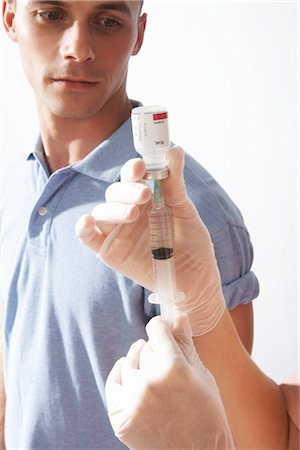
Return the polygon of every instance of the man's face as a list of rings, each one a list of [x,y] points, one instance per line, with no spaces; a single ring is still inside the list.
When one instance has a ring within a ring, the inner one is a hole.
[[[145,15],[139,16],[140,2],[136,1],[96,0],[18,0],[15,9],[12,5],[4,7],[4,23],[11,38],[19,43],[22,61],[25,73],[34,90],[39,108],[46,108],[54,115],[66,118],[86,118],[95,116],[106,105],[124,97],[126,78],[129,58],[138,52],[142,43],[146,19]]]

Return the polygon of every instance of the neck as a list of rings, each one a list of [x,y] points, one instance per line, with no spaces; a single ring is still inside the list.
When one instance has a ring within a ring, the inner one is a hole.
[[[95,116],[83,119],[68,119],[59,117],[51,113],[44,108],[38,108],[40,124],[41,136],[48,165],[51,172],[63,167],[73,164],[81,160],[90,153],[93,149],[104,141],[126,121],[130,116],[130,112],[132,107],[127,95],[122,101],[119,101],[117,105],[108,105],[99,112]]]

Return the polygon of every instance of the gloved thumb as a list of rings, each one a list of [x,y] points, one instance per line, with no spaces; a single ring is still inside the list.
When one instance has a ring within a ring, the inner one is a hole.
[[[178,219],[183,218],[184,220],[193,219],[198,215],[196,208],[188,197],[184,179],[184,151],[180,146],[175,146],[167,151],[166,157],[168,164],[169,174],[168,178],[161,181],[161,187],[164,197],[166,205],[172,209],[173,216],[176,216]]]
[[[176,340],[182,340],[187,342],[188,343],[192,342],[192,330],[189,319],[187,314],[181,313],[177,315],[176,314],[173,326],[173,334]]]
[[[165,198],[166,203],[171,207],[178,206],[187,201],[187,196],[183,174],[184,164],[184,150],[180,147],[176,146],[169,149],[166,155],[167,163],[168,163],[169,175],[167,179],[161,181],[161,184]]]
[[[183,314],[176,315],[175,319],[172,332],[177,343],[180,347],[188,363],[196,369],[200,373],[205,373],[208,371],[200,359],[193,342],[191,325],[187,314]]]

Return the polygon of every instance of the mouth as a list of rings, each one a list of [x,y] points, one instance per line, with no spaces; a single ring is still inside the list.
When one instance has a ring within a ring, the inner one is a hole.
[[[98,81],[80,78],[68,77],[63,77],[61,78],[53,78],[52,81],[54,84],[58,89],[76,91],[86,91],[91,89],[95,87],[98,83]]]
[[[95,84],[98,82],[94,80],[85,79],[81,78],[65,77],[61,77],[63,78],[54,78],[53,80],[56,82],[63,82],[78,83],[91,84]]]

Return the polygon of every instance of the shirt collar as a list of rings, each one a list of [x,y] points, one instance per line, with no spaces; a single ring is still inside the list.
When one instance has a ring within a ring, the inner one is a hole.
[[[82,160],[72,166],[73,170],[91,177],[108,182],[114,182],[119,179],[120,169],[127,160],[138,156],[138,155],[134,148],[132,133],[131,120],[129,119],[106,140],[98,146]]]
[[[29,154],[27,158],[28,161],[33,160],[37,160],[41,166],[42,166],[44,171],[49,178],[50,174],[47,162],[45,157],[43,145],[42,141],[40,136],[39,136],[34,146],[34,151]]]
[[[61,171],[72,170],[90,177],[107,182],[111,183],[119,180],[121,168],[127,160],[139,156],[134,147],[132,133],[131,119],[129,118],[108,138],[93,150],[82,160],[68,167],[58,169]],[[45,158],[42,140],[40,136],[36,143],[34,151],[29,154],[26,160],[37,160],[42,166],[45,172],[49,174],[48,166]],[[142,105],[138,102],[132,101],[133,107]]]

